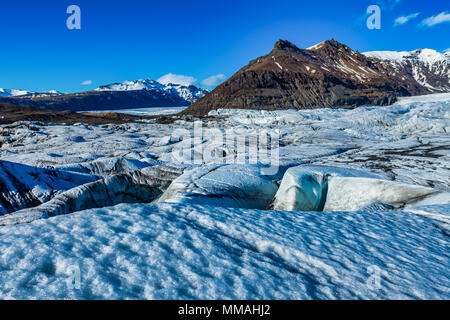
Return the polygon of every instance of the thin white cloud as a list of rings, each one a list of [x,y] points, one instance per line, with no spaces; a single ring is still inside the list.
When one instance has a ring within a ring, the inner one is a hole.
[[[166,85],[170,83],[174,84],[178,84],[186,86],[193,85],[197,83],[197,79],[193,77],[181,75],[177,75],[175,74],[169,73],[158,79],[157,81],[162,84]]]
[[[205,79],[201,82],[201,85],[208,88],[214,87],[218,85],[224,80],[226,79],[226,76],[223,74],[218,74],[209,77]]]
[[[386,10],[389,11],[394,9],[402,0],[379,0],[374,3],[378,4],[381,8],[382,10]]]
[[[92,84],[92,80],[86,80],[82,82],[81,85],[85,86],[86,85],[91,85]]]
[[[450,48],[449,48],[445,50],[444,49],[444,53],[450,53]]]
[[[395,18],[394,26],[397,26],[405,24],[409,21],[416,18],[421,14],[419,13],[415,13],[413,14],[408,15],[404,16],[401,16],[396,19]]]
[[[421,22],[421,25],[424,26],[431,27],[441,23],[450,22],[450,13],[447,13],[447,11],[443,11],[445,12],[442,12],[437,15],[429,17],[425,19]]]

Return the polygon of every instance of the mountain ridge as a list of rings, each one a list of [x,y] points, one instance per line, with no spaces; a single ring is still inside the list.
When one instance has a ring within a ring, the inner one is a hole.
[[[165,85],[150,79],[127,81],[123,83],[117,83],[101,86],[95,90],[66,94],[30,94],[6,97],[0,97],[0,102],[23,106],[28,106],[42,109],[51,110],[89,111],[96,110],[114,110],[132,108],[173,107],[188,106],[205,95],[209,91],[193,86],[186,86],[172,83]]]
[[[180,114],[201,115],[207,115],[209,111],[222,108],[241,109],[260,109],[265,110],[288,109],[341,108],[351,108],[364,105],[389,105],[396,101],[397,97],[426,94],[442,91],[432,88],[428,88],[417,82],[413,75],[397,69],[379,59],[366,56],[333,39],[324,41],[307,49],[301,49],[285,39],[276,42],[271,52],[264,56],[258,57],[239,70],[230,78],[204,97],[185,110]]]
[[[377,58],[390,65],[397,70],[402,70],[402,72],[412,75],[415,80],[422,85],[433,90],[446,91],[450,91],[450,55],[447,53],[440,53],[432,49],[423,48],[410,51],[402,51],[398,52],[392,51],[373,51],[362,53],[367,56]]]

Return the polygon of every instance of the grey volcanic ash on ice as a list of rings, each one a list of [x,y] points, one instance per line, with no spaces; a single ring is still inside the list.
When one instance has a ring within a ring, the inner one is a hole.
[[[195,115],[204,115],[213,110],[223,108],[254,109],[270,110],[281,109],[302,109],[354,107],[364,105],[390,105],[399,97],[427,94],[435,92],[444,92],[449,91],[448,56],[437,53],[444,60],[437,63],[432,59],[428,63],[409,59],[399,64],[393,64],[381,59],[386,56],[371,54],[364,55],[334,40],[328,40],[308,49],[300,49],[288,41],[280,40],[269,54],[255,59],[240,70],[227,81],[190,107],[183,113]]]

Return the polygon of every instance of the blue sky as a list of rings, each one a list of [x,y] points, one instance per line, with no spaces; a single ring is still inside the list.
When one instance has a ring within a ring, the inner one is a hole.
[[[160,0],[129,0],[125,1],[85,0],[19,0],[9,1],[3,0],[0,5],[0,29],[2,33],[0,56],[0,87],[40,91],[55,90],[70,92],[89,90],[108,83],[145,78],[159,79],[168,73],[185,76],[184,80],[201,85],[203,80],[210,78],[203,86],[212,85],[218,81],[233,74],[250,60],[269,52],[278,38],[290,40],[300,47],[308,47],[324,40],[333,38],[359,51],[382,50],[410,50],[427,47],[441,51],[450,48],[450,2],[446,0],[344,0],[340,1],[264,0]],[[370,30],[366,27],[367,7],[375,3],[381,7],[381,30]],[[81,8],[81,30],[70,30],[66,27],[67,7],[74,4]]]

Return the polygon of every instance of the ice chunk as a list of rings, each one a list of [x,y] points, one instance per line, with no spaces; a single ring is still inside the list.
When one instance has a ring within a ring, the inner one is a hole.
[[[300,166],[289,169],[286,173],[274,200],[273,207],[276,210],[301,211],[355,211],[375,203],[383,204],[395,208],[403,208],[406,204],[416,202],[437,193],[435,189],[424,187],[398,183],[381,179],[374,175],[362,171],[328,167],[312,166]]]
[[[435,189],[424,187],[397,183],[395,182],[377,179],[360,178],[350,177],[331,177],[328,182],[327,200],[324,207],[324,211],[355,211],[374,202],[378,202],[392,206],[395,208],[403,208],[406,204],[415,202],[435,193]]]
[[[331,176],[344,176],[351,177],[362,176],[375,178],[376,176],[370,174],[362,171],[328,167],[314,166],[299,166],[288,169],[285,174],[274,200],[272,206],[274,210],[287,211],[323,211],[327,199],[328,183]]]
[[[272,206],[274,210],[287,211],[322,211],[324,206],[324,202],[326,199],[326,176],[316,172],[302,172],[299,174],[298,170],[289,169],[286,173],[283,179]]]
[[[159,200],[161,202],[191,203],[208,205],[212,205],[224,207],[241,208],[266,209],[272,200],[278,188],[272,178],[261,174],[261,167],[249,165],[205,165],[187,172],[175,180]]]

